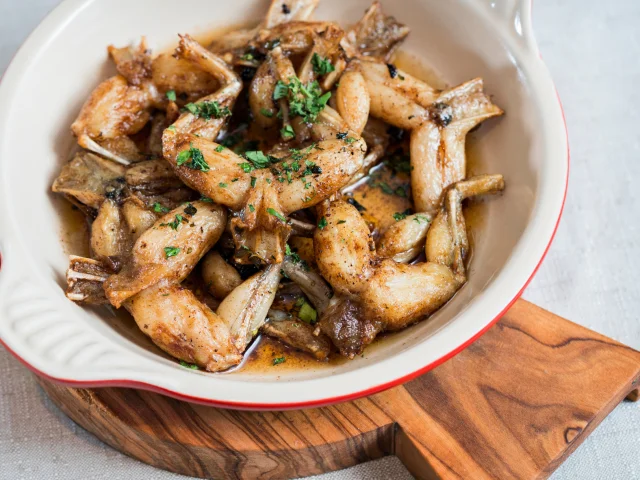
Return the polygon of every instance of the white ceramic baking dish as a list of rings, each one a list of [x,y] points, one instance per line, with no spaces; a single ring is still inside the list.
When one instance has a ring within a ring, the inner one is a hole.
[[[74,141],[68,129],[85,98],[98,83],[112,73],[104,48],[109,44],[125,45],[144,35],[155,50],[171,47],[178,32],[202,33],[221,27],[260,19],[266,9],[266,0],[66,0],[47,17],[20,49],[3,78],[0,88],[0,333],[1,342],[28,367],[44,377],[75,386],[125,386],[153,390],[186,400],[233,408],[278,409],[322,405],[370,394],[400,383],[430,369],[459,352],[489,328],[518,297],[535,272],[551,242],[562,211],[568,176],[568,148],[562,112],[551,78],[538,53],[532,32],[529,0],[383,0],[384,9],[413,28],[404,49],[419,56],[435,68],[451,86],[480,75],[496,103],[508,113],[484,126],[469,139],[481,159],[478,171],[504,174],[507,186],[504,196],[487,202],[483,227],[476,232],[469,281],[453,299],[430,319],[397,334],[344,365],[306,370],[270,369],[261,373],[210,374],[186,369],[163,356],[131,325],[124,325],[94,310],[82,308],[65,299],[63,288],[68,259],[60,242],[61,221],[52,204],[51,184]],[[338,19],[345,25],[358,20],[371,0],[322,0],[315,18]]]

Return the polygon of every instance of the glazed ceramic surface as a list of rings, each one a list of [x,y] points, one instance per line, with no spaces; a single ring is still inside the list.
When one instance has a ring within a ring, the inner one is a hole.
[[[185,369],[163,355],[131,323],[104,312],[75,305],[64,297],[64,274],[69,262],[60,239],[61,223],[49,188],[74,143],[69,127],[92,88],[115,72],[106,57],[106,45],[125,45],[146,35],[150,46],[158,52],[175,45],[177,33],[190,32],[197,37],[226,26],[258,21],[266,10],[267,0],[135,0],[67,0],[51,13],[22,46],[0,84],[0,324],[0,341],[34,371],[57,381],[80,386],[130,386],[155,390],[187,400],[234,408],[277,409],[326,404],[365,395],[398,384],[443,362],[483,333],[510,306],[530,280],[550,244],[562,210],[568,173],[567,139],[561,108],[551,79],[539,56],[531,30],[529,0],[398,0],[382,2],[385,10],[413,29],[403,48],[432,66],[450,86],[481,75],[486,90],[507,113],[503,118],[488,122],[468,138],[478,160],[473,173],[503,173],[507,186],[504,196],[485,202],[482,226],[476,230],[468,282],[450,302],[428,320],[382,340],[351,362],[302,370],[273,368],[260,371],[240,370],[232,374],[211,374]],[[315,18],[337,20],[346,25],[357,21],[371,1],[322,0]]]

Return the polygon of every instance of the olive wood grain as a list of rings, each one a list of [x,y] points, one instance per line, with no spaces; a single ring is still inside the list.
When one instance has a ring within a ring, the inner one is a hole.
[[[294,478],[341,469],[386,455],[396,454],[415,477],[427,479],[545,478],[556,469],[617,404],[638,387],[640,375],[640,353],[521,300],[483,337],[445,364],[406,384],[363,399],[321,408],[279,412],[254,412],[226,410],[185,403],[158,394],[130,389],[72,389],[38,380],[50,398],[73,420],[116,449],[149,464],[186,475],[219,479]]]

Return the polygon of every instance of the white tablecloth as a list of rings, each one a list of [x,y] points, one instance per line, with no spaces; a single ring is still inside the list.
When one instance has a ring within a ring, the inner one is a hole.
[[[534,17],[537,35],[543,55],[553,74],[566,111],[572,154],[570,186],[564,217],[548,257],[524,296],[539,305],[638,349],[640,345],[640,288],[636,282],[640,281],[640,196],[639,192],[640,166],[640,28],[640,0],[546,0],[535,2]],[[164,479],[185,478],[154,469],[114,451],[68,420],[41,392],[26,369],[0,347],[0,478],[13,480],[42,478],[81,479]],[[554,475],[553,479],[640,479],[640,410],[637,404],[625,403],[618,407]],[[0,72],[4,70],[14,52],[26,36],[59,0],[0,0]],[[396,458],[389,458],[318,478],[325,480],[350,479],[386,480],[412,478]]]

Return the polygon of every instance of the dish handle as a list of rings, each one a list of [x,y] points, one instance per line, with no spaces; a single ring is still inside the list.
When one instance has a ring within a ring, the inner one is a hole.
[[[524,47],[532,53],[539,55],[537,43],[533,32],[532,19],[532,14],[533,0],[476,0],[482,4],[497,21],[505,28],[508,33]]]

